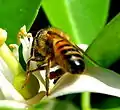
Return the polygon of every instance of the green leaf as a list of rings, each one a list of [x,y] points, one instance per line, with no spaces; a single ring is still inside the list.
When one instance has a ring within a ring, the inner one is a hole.
[[[100,65],[104,67],[108,67],[109,66],[113,63],[120,58],[120,12],[108,25],[104,28],[95,40],[89,47],[87,51],[87,54],[95,61]]]
[[[27,30],[29,30],[38,12],[38,10],[40,6],[40,1],[42,0],[34,0],[36,1],[30,0],[0,0],[0,28],[2,28],[6,30],[7,30],[9,38],[8,36],[7,44],[8,43],[14,43],[18,40],[17,39],[16,37],[19,30],[23,25],[26,25],[27,26]]]
[[[76,43],[83,43],[90,44],[96,36],[98,33],[103,27],[106,21],[106,19],[108,11],[109,5],[109,0],[101,0],[97,1],[93,0],[43,0],[42,3],[42,5],[49,20],[52,25],[53,26],[61,29],[68,33],[70,36],[71,34],[71,40]]]
[[[107,100],[105,100],[102,102],[101,107],[102,109],[112,110],[112,108],[116,108],[116,110],[120,110],[120,98],[117,98],[117,97],[108,98]],[[119,109],[117,109],[118,107]],[[109,108],[109,109],[108,109]],[[114,110],[114,109],[113,110]]]

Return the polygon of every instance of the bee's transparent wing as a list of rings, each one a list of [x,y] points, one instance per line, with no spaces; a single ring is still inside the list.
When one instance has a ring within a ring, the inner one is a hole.
[[[81,49],[81,48],[74,44],[74,47],[84,56],[85,62],[87,60],[89,62],[93,65],[98,66],[97,62],[94,61],[85,51],[86,50]]]
[[[87,67],[84,73],[85,74],[77,75],[79,74],[75,75],[74,73],[74,75],[69,73],[64,74],[60,79],[55,85],[53,89],[52,89],[49,97],[54,97],[63,95],[67,94],[78,93],[87,91],[88,92],[93,92],[106,94],[115,96],[120,97],[120,75],[114,72],[107,69],[106,69],[99,67]]]

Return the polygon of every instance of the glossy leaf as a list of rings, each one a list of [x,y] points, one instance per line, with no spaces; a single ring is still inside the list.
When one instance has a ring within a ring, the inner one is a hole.
[[[53,26],[59,28],[63,30],[71,36],[71,40],[79,44],[79,43],[83,43],[90,44],[91,43],[98,33],[103,27],[106,21],[107,14],[108,12],[109,4],[109,0],[102,0],[98,1],[92,0],[43,0],[42,3],[42,5],[49,20],[52,25]]]
[[[26,25],[27,27],[27,29],[28,31],[33,22],[38,12],[38,10],[40,6],[40,1],[42,0],[34,0],[36,1],[30,0],[0,0],[0,27],[4,29],[8,32],[8,36],[9,36],[7,41],[8,43],[12,43],[17,41],[16,36],[21,26]]]
[[[90,57],[100,65],[104,67],[108,67],[109,66],[113,63],[120,58],[120,13],[109,23],[108,24],[100,33],[96,39],[94,41],[88,48],[87,53]]]

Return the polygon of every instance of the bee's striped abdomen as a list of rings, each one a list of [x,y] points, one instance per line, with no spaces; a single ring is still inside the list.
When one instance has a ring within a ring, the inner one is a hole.
[[[62,61],[60,62],[61,64],[58,64],[61,66],[67,70],[65,71],[67,71],[73,74],[78,74],[83,72],[85,68],[85,66],[82,54],[78,51],[77,50],[77,49],[66,40],[62,40],[64,39],[57,41],[55,45],[56,47],[56,52],[59,52],[60,56],[64,56],[62,58],[63,62],[67,63],[65,64],[63,63],[62,65]]]

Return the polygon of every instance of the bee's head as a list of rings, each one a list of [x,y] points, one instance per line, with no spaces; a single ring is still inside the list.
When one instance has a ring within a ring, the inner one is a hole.
[[[34,43],[36,50],[37,48],[38,53],[39,53],[43,56],[47,56],[47,55],[51,49],[52,48],[52,44],[51,39],[50,41],[47,33],[48,32],[47,29],[40,29],[42,30],[38,31],[34,39]]]

